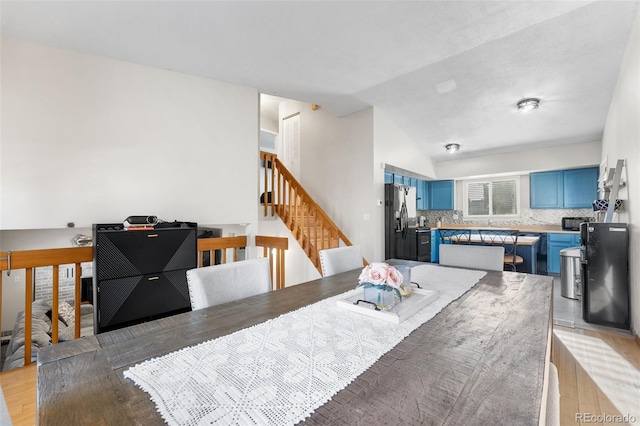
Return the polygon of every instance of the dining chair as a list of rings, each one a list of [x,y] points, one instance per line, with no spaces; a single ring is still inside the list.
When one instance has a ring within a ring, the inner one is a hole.
[[[553,363],[549,362],[549,374],[548,389],[546,405],[546,426],[558,426],[561,424],[560,419],[560,403],[559,380],[559,376],[557,368]]]
[[[497,246],[492,247],[488,246],[469,245],[463,244],[444,244],[440,245],[439,260],[440,264],[446,266],[460,267],[476,269],[488,271],[503,271],[504,248]]]
[[[268,258],[258,258],[192,269],[186,272],[190,299],[192,310],[196,310],[267,292],[272,290],[269,263]]]
[[[482,245],[498,245],[503,246],[505,251],[504,258],[504,266],[509,268],[513,271],[517,271],[517,265],[524,264],[524,259],[517,254],[517,244],[519,232],[518,230],[499,229],[480,229],[478,232]]]
[[[440,236],[441,244],[470,244],[471,240],[471,230],[467,229],[444,229],[440,228],[442,229],[438,229]]]
[[[322,276],[326,277],[351,270],[364,267],[363,260],[360,249],[360,246],[355,245],[322,250],[319,251],[319,255],[321,264]]]

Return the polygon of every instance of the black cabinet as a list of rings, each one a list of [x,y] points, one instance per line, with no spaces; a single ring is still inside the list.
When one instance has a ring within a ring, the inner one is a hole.
[[[184,223],[180,226],[161,228],[150,230],[127,230],[120,224],[102,224],[94,225],[94,298],[94,332],[98,333],[190,310],[190,303],[185,271],[197,267],[197,252],[196,225]]]

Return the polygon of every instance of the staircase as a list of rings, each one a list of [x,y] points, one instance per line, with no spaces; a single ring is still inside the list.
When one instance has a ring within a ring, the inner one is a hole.
[[[264,208],[264,216],[273,216],[277,214],[293,235],[318,271],[322,274],[319,254],[320,250],[342,246],[351,246],[352,244],[344,234],[278,159],[276,154],[260,151],[260,159],[265,163],[264,172],[265,192],[261,198],[261,203]],[[364,258],[362,264],[366,264]]]

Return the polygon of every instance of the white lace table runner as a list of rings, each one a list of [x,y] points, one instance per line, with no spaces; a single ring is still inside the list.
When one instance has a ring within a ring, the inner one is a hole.
[[[307,417],[372,365],[413,331],[467,291],[484,276],[485,272],[440,267],[433,265],[423,265],[412,268],[412,281],[419,283],[423,288],[439,290],[441,297],[399,325],[366,316],[337,307],[336,300],[351,292],[329,298],[249,328],[141,363],[125,371],[124,375],[149,394],[162,418],[170,425],[293,425]]]

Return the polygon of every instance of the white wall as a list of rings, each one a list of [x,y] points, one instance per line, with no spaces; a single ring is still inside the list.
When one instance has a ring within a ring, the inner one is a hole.
[[[423,178],[433,178],[436,176],[434,164],[428,154],[411,139],[396,125],[385,116],[377,107],[374,111],[374,124],[375,128],[374,133],[374,148],[376,177],[379,183],[384,181],[384,174],[382,168],[382,163],[394,169],[409,172],[412,174],[419,175]],[[379,180],[380,176],[383,180]]]
[[[446,161],[437,163],[435,167],[437,179],[453,179],[506,173],[510,174],[535,171],[555,170],[600,165],[601,141],[566,145],[514,153],[485,156],[467,159]]]
[[[373,185],[373,172],[371,166],[373,159],[373,116],[371,108],[340,118],[334,116],[322,109],[312,110],[310,104],[290,100],[280,104],[280,118],[300,112],[300,175],[299,180],[305,189],[341,229],[353,244],[362,245],[363,256],[369,260],[380,258],[379,250],[374,243],[377,227],[376,220],[377,210],[382,208],[376,206]],[[278,155],[282,155],[282,148],[277,146]]]
[[[622,190],[618,198],[625,200],[625,212],[620,214],[620,221],[629,223],[630,235],[629,260],[630,273],[632,328],[637,336],[640,331],[640,119],[640,11],[638,11],[632,33],[626,48],[617,83],[609,111],[603,136],[602,151],[602,159],[607,159],[608,167],[615,167],[617,159],[626,159],[626,164],[624,176],[628,186]]]
[[[120,222],[130,215],[156,215],[165,220],[185,220],[218,227],[241,230],[251,238],[258,227],[259,104],[257,90],[178,73],[2,37],[1,41],[0,194],[0,250],[20,250],[71,246],[71,238],[78,233],[89,234],[92,223]],[[17,313],[24,307],[24,272],[14,271],[10,278],[3,274],[2,329],[11,329]],[[67,222],[74,222],[77,228],[65,229]]]
[[[259,102],[257,90],[173,72],[26,42],[3,38],[1,72],[2,107],[1,184],[2,221],[0,229],[63,228],[70,221],[83,228],[94,223],[120,221],[130,215],[156,215],[165,220],[187,220],[202,223],[257,223]]]

